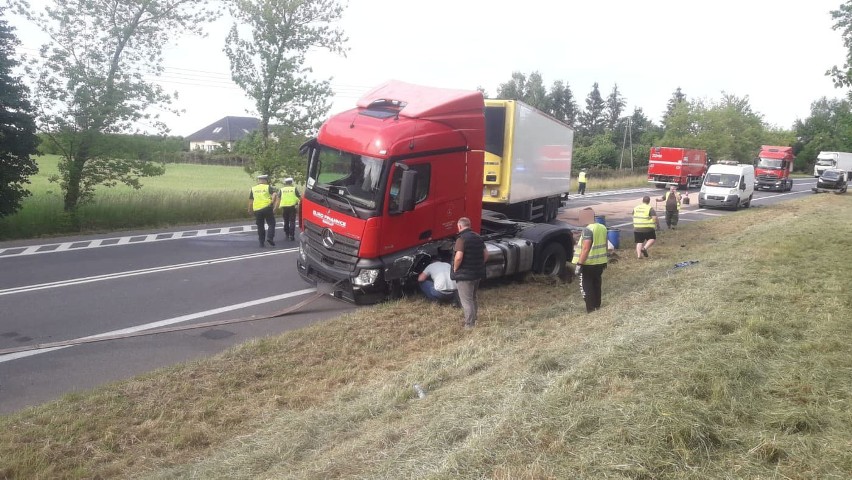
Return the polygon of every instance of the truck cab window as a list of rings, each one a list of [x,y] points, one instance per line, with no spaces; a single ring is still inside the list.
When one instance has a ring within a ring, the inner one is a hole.
[[[431,164],[415,164],[408,167],[418,172],[416,188],[416,205],[425,200],[428,196],[430,184]],[[402,177],[402,168],[396,168],[393,175],[390,185],[389,198],[389,211],[395,210],[398,206],[397,198],[399,193]]]

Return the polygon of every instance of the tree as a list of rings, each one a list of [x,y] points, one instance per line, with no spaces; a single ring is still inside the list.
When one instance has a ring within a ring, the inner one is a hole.
[[[512,77],[510,81],[499,85],[498,88],[497,98],[501,99],[518,100],[522,100],[526,95],[527,82],[526,77],[523,73],[517,71],[512,73]]]
[[[765,137],[765,128],[761,115],[753,112],[750,106],[748,96],[740,97],[722,92],[722,98],[701,112],[698,121],[697,148],[704,148],[713,159],[728,159],[737,161],[741,163],[751,163],[755,157]]]
[[[314,49],[324,49],[334,53],[345,54],[346,39],[342,30],[333,25],[341,18],[343,7],[335,0],[231,0],[231,14],[246,25],[251,32],[243,36],[237,23],[233,25],[227,38],[224,50],[230,61],[232,78],[254,101],[260,120],[260,131],[264,145],[268,140],[270,119],[276,119],[290,131],[304,133],[314,130],[330,108],[331,86],[329,80],[313,80],[308,77],[313,70],[305,65],[307,51]]]
[[[304,182],[307,165],[305,157],[299,155],[299,147],[308,139],[303,135],[295,133],[282,126],[272,126],[271,138],[265,142],[260,132],[256,131],[238,142],[234,147],[235,153],[247,155],[252,158],[253,162],[245,166],[246,173],[251,174],[261,172],[270,176],[270,184],[287,177],[292,177],[298,183]]]
[[[681,104],[687,101],[686,95],[682,92],[680,87],[677,87],[671,98],[667,104],[667,108],[663,115],[661,122],[664,128],[668,128],[668,123],[670,116],[674,114],[677,107]]]
[[[13,214],[20,209],[22,199],[31,194],[23,186],[29,183],[29,177],[39,172],[37,165],[31,156],[35,154],[38,142],[33,109],[28,98],[28,90],[22,83],[19,77],[13,76],[13,71],[20,63],[15,57],[14,47],[19,44],[13,28],[9,26],[3,16],[5,12],[0,8],[0,218]]]
[[[699,102],[682,101],[673,104],[673,108],[666,121],[663,135],[659,142],[660,146],[693,148],[697,148],[695,141],[698,131],[697,119],[698,113],[703,109],[703,105]]]
[[[550,109],[548,93],[540,73],[536,71],[531,73],[526,85],[525,94],[521,100],[531,106],[539,110],[546,112]]]
[[[611,132],[615,129],[626,104],[625,100],[619,91],[616,83],[606,101],[606,109],[605,113],[606,121],[606,126]]]
[[[852,87],[852,1],[848,0],[840,5],[840,9],[831,11],[831,15],[835,22],[833,26],[833,30],[842,30],[841,36],[842,36],[844,45],[847,50],[846,61],[841,69],[835,65],[824,74],[830,76],[837,88],[848,87]]]
[[[56,0],[41,14],[30,17],[52,40],[41,49],[41,60],[36,71],[37,82],[34,99],[40,128],[62,153],[59,167],[66,211],[75,211],[79,203],[92,199],[97,184],[112,186],[119,182],[141,189],[140,177],[163,174],[163,167],[144,161],[119,159],[102,143],[106,134],[131,131],[139,121],[152,122],[164,132],[166,127],[148,112],[150,107],[167,105],[171,97],[148,78],[162,73],[162,51],[168,40],[185,32],[201,33],[201,26],[215,15],[204,0]]]
[[[812,103],[810,116],[804,120],[797,120],[794,126],[795,136],[798,140],[796,147],[797,153],[796,168],[802,170],[808,169],[813,166],[813,162],[820,151],[852,151],[852,105],[849,100],[829,99],[823,97]]]
[[[604,133],[604,128],[606,123],[605,114],[606,105],[600,93],[598,83],[594,82],[592,90],[587,97],[585,110],[579,114],[579,121],[582,133],[587,136],[592,137]]]
[[[577,112],[577,105],[572,92],[568,83],[558,80],[554,82],[548,95],[549,114],[555,118],[573,127],[576,122]]]

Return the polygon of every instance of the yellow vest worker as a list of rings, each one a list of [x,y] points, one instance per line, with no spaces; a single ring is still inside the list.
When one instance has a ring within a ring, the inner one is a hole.
[[[575,274],[579,275],[581,292],[585,302],[587,314],[600,309],[602,296],[602,274],[607,265],[607,230],[604,225],[597,223],[591,223],[583,231],[579,245],[581,249],[576,261]]]
[[[274,239],[275,220],[273,209],[273,203],[275,199],[275,192],[269,184],[269,180],[267,175],[257,175],[258,184],[252,187],[250,191],[248,210],[250,214],[254,214],[256,222],[259,244],[262,249],[267,242],[270,246],[275,246]]]
[[[280,190],[280,196],[279,205],[281,208],[284,225],[285,237],[289,240],[295,240],[295,225],[297,213],[297,206],[300,200],[300,195],[298,190],[293,184],[293,179],[289,177],[284,180],[284,185]]]
[[[578,189],[580,194],[582,195],[586,194],[585,193],[587,178],[587,174],[585,169],[582,169],[578,176]]]
[[[280,207],[290,207],[294,206],[299,202],[299,198],[296,194],[296,187],[292,185],[286,185],[280,189],[281,194]]]
[[[644,196],[642,203],[633,208],[633,216],[634,238],[636,244],[636,250],[637,258],[648,257],[648,249],[655,243],[656,237],[656,230],[658,227],[658,222],[656,213],[650,205],[650,196]]]

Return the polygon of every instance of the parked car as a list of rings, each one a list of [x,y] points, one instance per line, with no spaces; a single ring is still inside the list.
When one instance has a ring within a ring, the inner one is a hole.
[[[822,172],[817,181],[817,186],[812,189],[815,193],[829,192],[833,192],[838,194],[847,192],[847,179],[848,175],[846,171],[838,169],[827,169]]]

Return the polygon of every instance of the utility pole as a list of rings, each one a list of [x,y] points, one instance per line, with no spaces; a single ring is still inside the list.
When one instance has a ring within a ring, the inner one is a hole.
[[[631,117],[626,117],[626,123],[622,148],[620,165],[620,169],[623,168],[624,152],[626,146],[629,141],[630,155],[630,167],[632,171],[634,167],[633,163],[632,140],[632,128]]]

